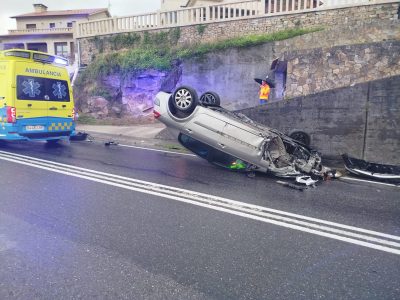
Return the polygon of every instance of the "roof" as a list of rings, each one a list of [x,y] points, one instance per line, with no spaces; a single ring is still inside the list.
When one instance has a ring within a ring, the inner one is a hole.
[[[109,17],[110,15],[107,8],[98,8],[96,9],[89,9],[69,10],[52,11],[34,12],[10,17],[12,18],[16,18],[35,17],[58,16],[79,15],[91,15],[99,13],[106,12]]]

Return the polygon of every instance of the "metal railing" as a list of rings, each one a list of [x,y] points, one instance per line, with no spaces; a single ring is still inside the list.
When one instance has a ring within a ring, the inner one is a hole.
[[[254,18],[262,16],[273,16],[294,13],[301,13],[305,12],[327,10],[339,7],[352,7],[382,3],[394,3],[399,0],[245,0],[215,5],[211,5],[180,9],[171,11],[161,11],[145,14],[111,18],[76,23],[75,38],[79,38],[118,33],[142,31],[150,29],[158,29],[200,24],[204,24],[234,20]]]

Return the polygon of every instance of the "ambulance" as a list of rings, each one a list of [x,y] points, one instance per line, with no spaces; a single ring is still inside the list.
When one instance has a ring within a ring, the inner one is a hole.
[[[75,116],[73,96],[68,72],[66,68],[68,61],[64,58],[35,51],[16,49],[0,51],[0,140],[12,141],[17,140],[43,140],[53,144],[61,140],[68,140],[75,131]]]

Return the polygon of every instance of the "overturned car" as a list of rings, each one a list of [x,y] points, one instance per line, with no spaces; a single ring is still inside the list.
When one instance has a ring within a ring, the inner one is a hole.
[[[242,114],[229,111],[221,107],[219,96],[213,92],[206,92],[199,98],[195,90],[190,87],[184,86],[178,88],[172,93],[159,92],[154,101],[154,113],[155,117],[173,131],[182,145],[199,156],[214,164],[230,169],[267,172],[280,177],[295,177],[303,174],[307,174],[322,177],[331,170],[322,166],[320,154],[302,143],[276,130],[257,123]]]

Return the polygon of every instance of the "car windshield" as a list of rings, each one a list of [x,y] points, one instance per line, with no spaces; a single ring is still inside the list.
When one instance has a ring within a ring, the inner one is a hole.
[[[63,80],[45,78],[28,76],[23,76],[19,75],[17,78],[17,99],[20,100],[51,101],[69,102],[70,100],[69,90],[67,81]]]

